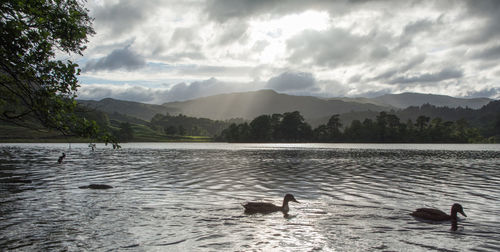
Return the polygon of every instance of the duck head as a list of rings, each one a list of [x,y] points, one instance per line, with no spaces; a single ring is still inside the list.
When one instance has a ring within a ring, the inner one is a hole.
[[[294,197],[292,194],[286,194],[284,200],[284,202],[287,202],[292,201],[298,203],[299,203]]]
[[[463,208],[460,204],[456,203],[454,204],[453,205],[451,210],[452,214],[453,217],[453,213],[455,213],[454,216],[456,216],[456,213],[459,213],[465,217],[466,217],[468,216],[464,213]]]

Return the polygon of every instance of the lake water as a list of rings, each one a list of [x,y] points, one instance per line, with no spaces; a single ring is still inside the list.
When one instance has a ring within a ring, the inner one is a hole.
[[[85,144],[33,144],[0,144],[0,250],[43,251],[347,251],[500,251],[500,145],[304,144],[146,143],[130,143],[117,150],[99,144],[94,152]],[[450,231],[450,223],[427,223],[415,219],[408,214],[417,207],[435,207],[448,212],[454,202],[461,203],[468,217],[460,217],[457,231]],[[246,215],[241,204],[247,201],[266,201],[280,204],[285,193],[292,193],[300,203],[290,203],[290,215],[286,218],[281,213]],[[92,183],[108,184],[115,188],[107,190],[78,189]],[[57,158],[64,151],[67,156],[63,164],[57,164]]]

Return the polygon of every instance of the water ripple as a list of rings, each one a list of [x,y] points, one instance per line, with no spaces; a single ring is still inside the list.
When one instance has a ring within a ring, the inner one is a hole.
[[[149,144],[139,144],[117,151],[107,148],[99,148],[94,153],[82,145],[75,145],[69,150],[67,145],[46,144],[42,145],[0,145],[0,247],[13,250],[208,250],[281,250],[285,251],[322,250],[394,251],[415,250],[455,251],[460,250],[494,251],[500,249],[499,219],[500,207],[496,202],[500,195],[500,151],[494,146],[486,150],[461,150],[459,145],[453,145],[449,151],[430,146],[405,146],[401,149],[381,146],[348,145],[348,149],[338,145],[297,145]],[[426,223],[415,220],[408,214],[417,207],[435,207],[447,211],[454,202],[461,202],[468,216],[460,219],[458,232],[450,231],[450,223]],[[293,193],[301,203],[290,203],[290,215],[285,218],[282,214],[258,215],[245,215],[241,206],[245,201],[269,201],[280,205],[284,193]],[[77,188],[91,183],[113,185],[112,190],[94,190]],[[55,160],[61,152],[66,152],[67,158],[63,164],[56,164]]]

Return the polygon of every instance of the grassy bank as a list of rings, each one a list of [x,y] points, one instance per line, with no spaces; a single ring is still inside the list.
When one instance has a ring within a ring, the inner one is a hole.
[[[49,131],[40,131],[9,125],[0,125],[0,142],[7,143],[85,143],[92,142],[91,139],[63,136],[59,132]],[[210,137],[202,136],[191,136],[169,135],[161,134],[143,125],[133,125],[134,133],[134,138],[125,142],[210,142],[214,139]]]

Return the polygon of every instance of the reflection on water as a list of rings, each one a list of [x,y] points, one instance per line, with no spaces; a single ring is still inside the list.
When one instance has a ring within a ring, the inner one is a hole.
[[[237,250],[241,251],[256,250],[309,251],[313,250],[366,251],[446,251],[467,250],[500,251],[500,203],[500,149],[498,145],[359,145],[185,144],[130,144],[117,151],[99,145],[94,153],[85,145],[73,145],[71,149],[61,144],[29,145],[0,144],[0,248],[34,251],[45,250],[87,250],[160,251],[168,250],[191,251]],[[447,213],[454,202],[461,202],[468,217],[459,219],[457,232],[450,231],[451,223],[427,223],[416,220],[408,214],[417,207],[437,207]],[[241,204],[247,201],[267,201],[280,204],[285,193],[292,193],[301,204],[291,204],[289,215],[285,219],[282,213],[246,215]],[[114,189],[104,190],[78,189],[91,183],[112,185]],[[57,164],[57,158],[64,151],[67,156],[63,164]]]

